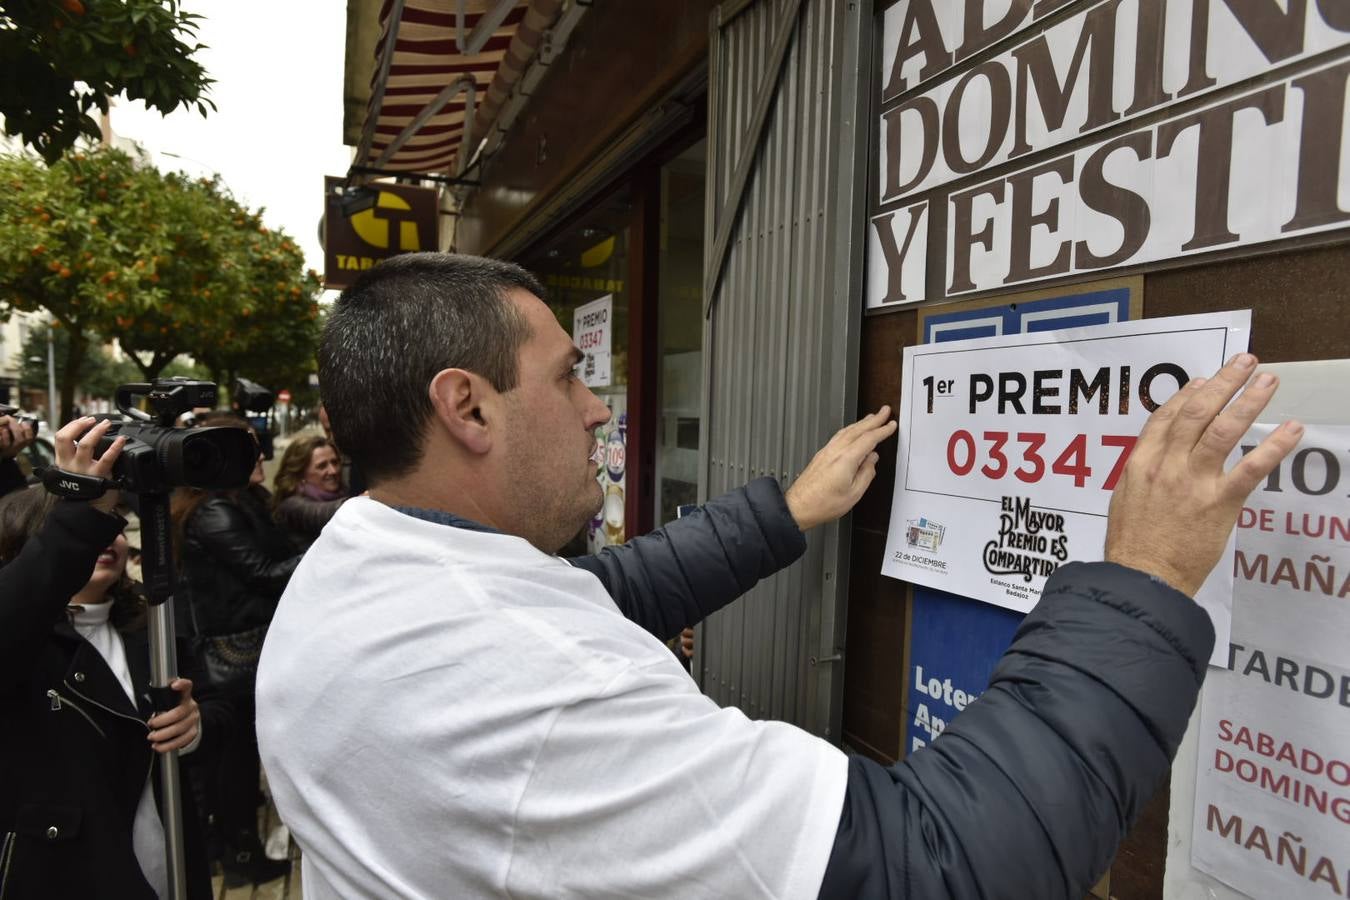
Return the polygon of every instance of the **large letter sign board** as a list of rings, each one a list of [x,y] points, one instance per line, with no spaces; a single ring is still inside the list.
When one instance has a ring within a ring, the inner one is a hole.
[[[1350,75],[1350,18],[1344,0],[1191,0],[1091,0],[1047,2],[996,0],[899,0],[885,8],[875,85],[874,174],[868,250],[868,307],[917,302],[1156,262],[1236,246],[1255,246],[1311,236],[1350,224],[1344,205],[1348,171],[1341,152],[1350,126],[1345,103]]]
[[[325,213],[323,223],[323,241],[325,252],[324,287],[331,289],[344,289],[352,285],[360,274],[384,259],[403,253],[436,250],[439,245],[439,216],[437,189],[380,181],[368,185],[372,202],[371,207],[349,214],[344,213],[336,191],[347,183],[345,178],[325,176]]]
[[[1161,319],[910,347],[904,350],[896,484],[882,574],[1025,612],[1034,606],[1047,577],[1066,561],[1102,559],[1110,496],[1146,417],[1192,377],[1211,374],[1234,354],[1246,350],[1250,331],[1249,311]],[[1227,641],[1232,579],[1232,546],[1195,598],[1210,612],[1222,647]],[[1226,655],[1216,650],[1215,663]]]
[[[1350,522],[1345,498],[1350,486],[1350,426],[1309,425],[1298,447],[1250,498],[1239,519],[1231,644],[1225,645],[1230,671],[1210,670],[1203,692],[1192,850],[1193,865],[1255,898],[1315,898],[1345,896],[1350,890]],[[1242,445],[1254,448],[1274,426],[1255,426]]]

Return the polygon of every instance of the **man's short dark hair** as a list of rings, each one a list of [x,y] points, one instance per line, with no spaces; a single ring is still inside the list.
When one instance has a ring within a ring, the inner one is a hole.
[[[425,252],[395,256],[366,271],[335,302],[324,330],[318,357],[322,399],[328,411],[335,442],[371,482],[407,474],[421,459],[426,426],[434,411],[427,390],[433,376],[446,368],[459,368],[479,374],[501,392],[515,388],[518,376],[518,350],[529,336],[529,328],[519,310],[507,298],[512,289],[523,289],[543,299],[545,290],[531,274],[515,264],[483,257]]]

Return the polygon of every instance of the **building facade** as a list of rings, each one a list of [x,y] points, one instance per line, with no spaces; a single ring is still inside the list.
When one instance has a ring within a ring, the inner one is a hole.
[[[542,278],[563,328],[575,327],[579,308],[609,310],[608,370],[595,386],[615,410],[610,461],[598,475],[623,492],[593,526],[592,541],[620,540],[674,519],[679,509],[764,474],[789,484],[834,430],[884,403],[900,408],[902,348],[923,341],[925,319],[975,310],[1012,322],[1020,305],[1108,294],[1120,302],[1111,320],[1251,308],[1252,350],[1268,362],[1350,358],[1350,253],[1344,107],[1350,68],[1350,18],[1331,0],[967,0],[724,0],[470,3],[464,21],[439,3],[349,3],[348,138],[357,148],[353,172],[441,184],[448,248],[517,260]],[[1011,636],[1017,618],[958,598],[932,598],[880,573],[892,506],[895,442],[882,446],[878,480],[849,519],[811,534],[806,559],[701,626],[693,673],[707,694],[756,718],[782,718],[886,763],[914,747],[914,662],[937,649],[983,678]],[[1111,868],[1111,897],[1160,897],[1168,832],[1165,785]],[[472,81],[441,98],[464,71]]]

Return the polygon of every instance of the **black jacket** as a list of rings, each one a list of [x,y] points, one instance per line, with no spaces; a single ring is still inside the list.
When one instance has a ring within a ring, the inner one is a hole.
[[[204,501],[188,519],[180,552],[176,604],[176,623],[180,633],[210,635],[234,634],[269,624],[277,603],[301,557],[283,529],[272,518],[262,495],[251,491],[241,491],[236,495],[218,494]]]
[[[789,513],[780,485],[771,478],[761,478],[714,500],[670,524],[618,546],[607,547],[593,555],[572,558],[567,561],[596,575],[625,616],[664,641],[677,636],[684,627],[695,625],[752,588],[760,580],[789,565],[804,553],[807,541]]]
[[[933,742],[890,769],[853,757],[839,830],[820,897],[889,900],[893,898],[1025,898],[1079,900],[1100,876],[1170,766],[1196,701],[1215,637],[1208,615],[1189,598],[1142,573],[1107,563],[1072,563],[1056,571],[995,670],[988,689]]]
[[[149,683],[149,650],[145,630],[123,633],[127,662],[141,702],[134,708],[113,672],[94,648],[68,624],[64,610],[69,599],[87,582],[99,553],[110,544],[125,522],[78,502],[57,503],[40,533],[27,542],[19,556],[0,569],[0,735],[0,828],[4,842],[0,857],[0,896],[6,899],[67,897],[154,900],[154,893],[142,874],[132,847],[132,820],[148,773],[159,803],[158,755],[149,748],[146,721],[154,713],[143,692]],[[208,870],[190,791],[182,790],[190,897],[210,897]],[[200,698],[202,741],[195,753],[182,759],[184,765],[219,746],[232,726],[228,707]],[[194,674],[186,646],[179,646],[181,672],[190,679]]]
[[[820,896],[842,900],[939,900],[943,898],[1079,900],[1100,876],[1170,765],[1194,707],[1215,637],[1207,614],[1189,598],[1137,571],[1105,563],[1072,563],[1055,573],[993,674],[989,689],[930,745],[889,769],[861,757],[852,757],[845,801]],[[596,573],[624,614],[664,640],[705,617],[804,553],[805,543],[774,480],[760,479],[651,534],[570,563]]]
[[[27,481],[16,460],[12,458],[2,458],[0,462],[0,497],[27,486]]]

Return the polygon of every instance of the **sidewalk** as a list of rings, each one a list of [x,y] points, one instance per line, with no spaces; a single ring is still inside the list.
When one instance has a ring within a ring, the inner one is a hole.
[[[212,895],[215,900],[302,900],[300,850],[292,839],[290,845],[291,873],[287,876],[262,885],[226,889],[221,874],[214,875],[212,879]],[[259,832],[265,838],[280,822],[270,797],[260,816],[263,826]]]

